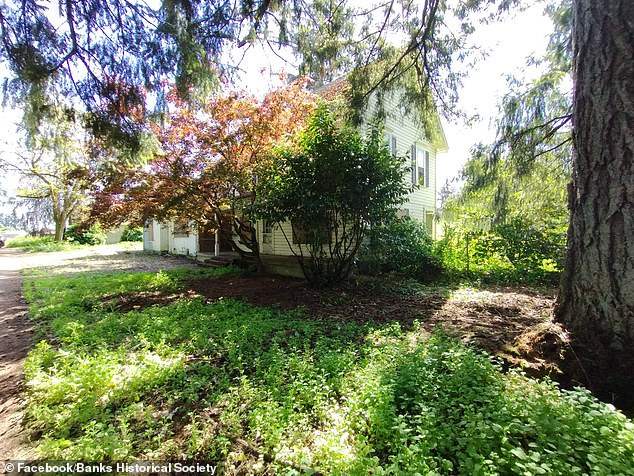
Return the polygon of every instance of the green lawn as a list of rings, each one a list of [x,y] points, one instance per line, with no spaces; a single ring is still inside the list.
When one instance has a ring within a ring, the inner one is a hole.
[[[534,381],[516,372],[502,373],[497,362],[439,333],[430,338],[416,328],[405,330],[394,324],[367,324],[309,318],[300,311],[291,312],[253,306],[229,299],[207,304],[200,299],[178,299],[170,304],[133,308],[128,312],[117,311],[119,304],[136,297],[178,294],[192,274],[217,280],[234,271],[180,270],[155,273],[94,275],[69,278],[39,278],[26,280],[25,290],[41,339],[28,356],[26,374],[29,395],[28,421],[42,457],[58,459],[113,460],[188,458],[225,463],[225,474],[243,473],[258,474],[274,468],[281,474],[426,474],[505,475],[563,474],[630,475],[634,464],[634,424],[620,413],[593,398],[587,391],[562,392],[552,383]]]

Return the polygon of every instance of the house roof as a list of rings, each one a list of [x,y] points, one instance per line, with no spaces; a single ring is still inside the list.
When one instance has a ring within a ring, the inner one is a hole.
[[[315,93],[324,99],[330,101],[342,96],[346,93],[351,89],[351,85],[345,76],[341,76],[334,80],[329,83],[323,85],[316,90]]]

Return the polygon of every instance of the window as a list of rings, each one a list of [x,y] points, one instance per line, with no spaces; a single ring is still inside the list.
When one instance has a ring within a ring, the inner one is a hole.
[[[390,133],[384,133],[383,135],[383,139],[385,143],[389,146],[392,155],[396,156],[397,152],[397,140],[396,136]]]
[[[307,228],[295,223],[291,223],[292,227],[292,240],[293,244],[308,244],[312,245],[316,243],[327,244],[331,238],[325,229],[319,229],[318,227],[312,228]]]
[[[147,231],[147,240],[150,241],[154,241],[154,226],[153,221],[147,221],[145,227]]]
[[[411,178],[412,184],[415,184],[428,187],[430,186],[430,175],[429,171],[430,161],[430,152],[414,145],[413,144],[411,151]]]
[[[427,211],[425,214],[425,225],[430,237],[434,237],[434,213],[432,212]]]
[[[424,183],[425,187],[429,187],[430,185],[430,155],[429,151],[425,151],[425,162],[424,166],[425,170]]]
[[[306,244],[310,243],[310,231],[299,225],[292,222],[292,240],[293,244]]]
[[[263,220],[262,225],[262,242],[265,244],[271,244],[272,242],[273,225],[270,221],[266,220]]]

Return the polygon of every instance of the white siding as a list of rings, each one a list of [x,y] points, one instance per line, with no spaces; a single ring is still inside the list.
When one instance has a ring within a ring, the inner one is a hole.
[[[157,252],[166,251],[173,254],[196,256],[198,251],[198,238],[195,226],[192,223],[192,231],[187,235],[174,235],[174,226],[172,222],[162,223],[153,220],[144,228],[143,241],[143,250]]]
[[[162,244],[161,238],[163,234],[161,232],[162,224],[154,220],[152,220],[144,227],[143,232],[143,249],[146,251],[152,251],[159,252],[166,249],[166,244]]]
[[[285,222],[280,225],[275,225],[273,231],[273,244],[274,254],[279,255],[286,255],[284,256],[294,255],[293,250],[298,254],[300,253],[299,246],[292,244],[293,240],[292,227],[290,222]],[[307,254],[305,248],[303,254]],[[289,248],[289,240],[291,244]]]
[[[263,246],[261,240],[262,236],[261,232],[262,228],[262,221],[258,221],[258,238],[261,246],[262,254],[270,254],[282,256],[295,256],[295,254],[300,255],[300,246],[293,243],[292,227],[290,222],[285,222],[281,224],[275,224],[273,228],[271,248]],[[303,246],[302,248],[304,256],[308,256],[308,246]],[[289,247],[289,241],[291,244]]]
[[[198,253],[198,237],[196,224],[192,222],[189,223],[189,234],[174,234],[174,222],[169,222],[169,249],[170,253],[178,255],[185,255],[196,256]]]
[[[425,136],[423,127],[409,115],[403,115],[400,110],[398,97],[394,95],[385,99],[385,106],[386,116],[384,120],[385,132],[396,137],[397,154],[411,159],[411,147],[415,146],[430,152],[429,163],[429,187],[421,185],[407,196],[407,201],[401,207],[409,211],[409,216],[425,222],[426,212],[436,212],[436,172],[437,148]],[[372,97],[368,106],[367,116],[369,120],[377,111],[376,101]],[[411,184],[411,173],[404,173],[404,179],[406,183]],[[424,157],[417,157],[419,165],[424,165]],[[368,126],[366,123],[362,128],[364,134],[367,130]],[[406,165],[410,165],[409,159]]]

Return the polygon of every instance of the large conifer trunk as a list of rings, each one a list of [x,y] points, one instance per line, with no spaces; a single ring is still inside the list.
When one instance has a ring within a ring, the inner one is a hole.
[[[634,0],[574,0],[574,55],[574,168],[570,199],[571,216],[566,264],[555,316],[572,332],[573,341],[587,374],[590,387],[606,397],[614,394],[617,403],[632,408],[634,392]]]

